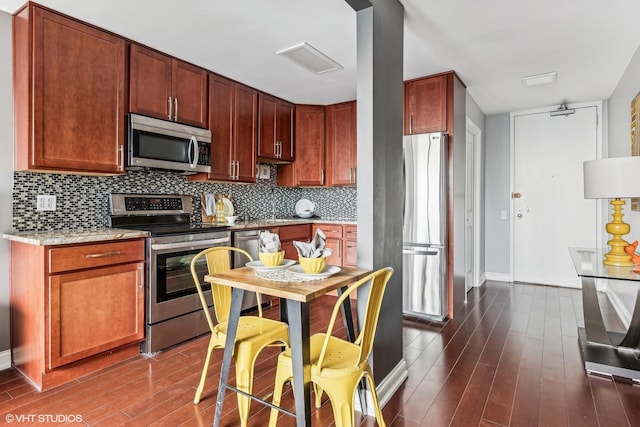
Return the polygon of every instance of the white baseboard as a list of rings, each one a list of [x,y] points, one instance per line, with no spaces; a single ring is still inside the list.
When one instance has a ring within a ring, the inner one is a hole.
[[[486,274],[487,273],[482,273],[479,278],[478,283],[476,287],[478,287],[482,286],[487,279]]]
[[[408,368],[405,360],[403,358],[394,368],[376,387],[376,389],[381,409],[387,404],[401,385],[408,377]],[[366,416],[375,416],[372,397],[368,387],[366,393]],[[357,393],[354,402],[354,407],[356,411],[362,412],[359,399]]]
[[[486,281],[487,280],[500,281],[504,282],[508,282],[510,281],[509,274],[507,273],[499,273],[485,272]]]
[[[0,351],[0,371],[5,370],[11,368],[11,352],[10,350]]]

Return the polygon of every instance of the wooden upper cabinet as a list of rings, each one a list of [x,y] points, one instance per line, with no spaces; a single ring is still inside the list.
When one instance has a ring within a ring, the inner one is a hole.
[[[236,181],[243,182],[256,182],[256,167],[257,161],[256,157],[257,141],[258,109],[258,91],[252,88],[237,83],[235,84],[234,115],[235,151],[236,169]]]
[[[405,82],[404,87],[404,135],[427,133],[442,131],[447,132],[447,119],[448,87],[448,73],[434,76],[423,78]]]
[[[294,104],[261,92],[259,95],[258,107],[259,111],[258,142],[258,148],[257,155],[259,160],[275,163],[288,163],[294,161],[294,114],[295,108]]]
[[[295,162],[278,167],[278,185],[285,186],[322,186],[324,182],[325,154],[325,107],[317,105],[297,105],[295,109]]]
[[[326,106],[326,171],[327,175],[326,184],[329,186],[353,186],[357,184],[357,127],[356,118],[357,110],[356,101],[352,101],[343,103]]]
[[[221,181],[246,182],[256,182],[257,99],[259,94],[256,90],[220,76],[210,73],[209,90],[209,122],[212,140],[212,149],[215,154],[212,158],[212,171],[208,174],[207,179]]]
[[[207,128],[207,71],[195,66],[147,48],[132,43],[130,50],[130,103],[129,108],[131,112],[200,127]]]
[[[61,16],[30,3],[13,17],[14,66],[15,170],[41,170],[113,174],[124,173],[125,109],[125,81],[126,45],[124,39],[71,19]]]

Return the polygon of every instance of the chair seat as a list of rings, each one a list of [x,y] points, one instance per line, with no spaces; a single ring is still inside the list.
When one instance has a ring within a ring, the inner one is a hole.
[[[361,371],[361,367],[357,366],[360,349],[358,345],[352,343],[332,336],[328,337],[328,344],[321,372],[317,371],[317,364],[324,341],[327,336],[323,333],[319,333],[313,335],[310,339],[310,362],[313,376],[317,375],[320,376],[330,378],[334,377],[338,378]],[[278,357],[287,358],[287,363],[291,363],[291,350],[287,349]]]
[[[251,341],[252,345],[262,346],[266,343],[269,343],[288,336],[288,328],[286,324],[282,322],[270,319],[262,318],[254,316],[240,316],[238,326],[236,337],[236,342],[244,343]],[[214,332],[223,347],[226,337],[226,333],[228,324],[226,321],[218,324],[214,327]]]

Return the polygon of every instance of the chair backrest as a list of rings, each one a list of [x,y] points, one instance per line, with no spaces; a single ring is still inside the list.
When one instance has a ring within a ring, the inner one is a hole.
[[[209,248],[202,251],[195,255],[191,262],[190,268],[210,329],[213,331],[214,325],[208,309],[208,303],[205,297],[196,268],[196,263],[203,257],[205,257],[209,274],[213,274],[230,270],[231,268],[231,256],[234,251],[242,254],[247,257],[248,261],[253,261],[251,255],[246,251],[238,248],[223,246]],[[220,284],[212,283],[211,288],[215,313],[218,322],[222,322],[227,320],[229,315],[231,300],[231,288]]]
[[[385,267],[374,272],[361,279],[349,287],[338,299],[334,307],[318,362],[319,369],[321,369],[322,364],[330,336],[343,301],[353,292],[358,288],[370,282],[369,294],[367,298],[367,302],[363,320],[357,339],[354,342],[360,346],[359,356],[355,366],[361,366],[367,359],[371,353],[376,330],[383,296],[388,282],[393,273],[393,268],[389,267]]]

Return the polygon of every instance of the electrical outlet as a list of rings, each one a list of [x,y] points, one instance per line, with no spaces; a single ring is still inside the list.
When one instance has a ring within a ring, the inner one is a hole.
[[[258,179],[269,179],[270,177],[270,169],[269,165],[258,164]]]
[[[37,211],[56,211],[56,195],[37,195]]]

